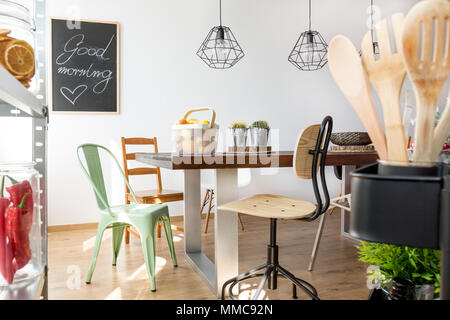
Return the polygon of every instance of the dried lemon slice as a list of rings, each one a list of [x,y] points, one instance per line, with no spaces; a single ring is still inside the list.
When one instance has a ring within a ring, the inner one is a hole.
[[[5,52],[7,47],[11,41],[13,39],[6,37],[4,37],[0,36],[0,65],[1,65],[5,68],[6,68],[5,61]]]
[[[5,36],[9,34],[10,32],[11,34],[11,30],[10,29],[0,28],[0,36]]]
[[[22,85],[27,88],[30,88],[30,85],[29,80],[19,80]]]
[[[6,68],[14,75],[23,76],[28,75],[34,73],[34,67],[35,69],[34,60],[34,53],[32,49],[29,44],[24,41],[19,40],[17,41],[12,41],[6,49],[4,55],[4,59]]]
[[[15,78],[20,81],[25,80],[30,80],[30,77],[28,75],[24,76],[20,76],[16,75]]]

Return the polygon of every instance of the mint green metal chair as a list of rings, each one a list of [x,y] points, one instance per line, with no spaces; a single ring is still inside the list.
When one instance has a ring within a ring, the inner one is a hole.
[[[94,270],[102,239],[103,233],[107,228],[112,228],[113,254],[113,266],[117,265],[116,264],[122,241],[125,226],[133,226],[140,234],[146,267],[150,280],[150,286],[152,291],[156,291],[155,270],[155,228],[158,222],[162,222],[164,226],[166,236],[168,243],[171,256],[174,267],[177,267],[177,263],[172,236],[171,226],[169,216],[167,204],[138,204],[135,194],[124,174],[116,157],[106,148],[102,146],[94,144],[82,144],[77,149],[77,154],[79,163],[81,168],[88,178],[93,188],[98,206],[100,210],[100,217],[93,254],[86,280],[87,285],[91,282],[92,275]],[[110,206],[107,198],[99,152],[99,150],[105,151],[114,161],[129,189],[135,203],[114,206]],[[83,151],[85,160],[87,165],[87,170],[80,158],[80,150]]]

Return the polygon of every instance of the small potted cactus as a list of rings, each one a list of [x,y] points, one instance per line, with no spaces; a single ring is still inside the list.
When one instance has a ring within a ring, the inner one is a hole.
[[[248,129],[246,123],[238,121],[234,121],[231,126],[230,130],[233,137],[234,148],[235,147],[246,147],[247,135],[247,131]]]
[[[269,133],[270,129],[268,124],[267,121],[262,120],[258,120],[258,121],[253,122],[250,128],[251,143],[253,147],[267,146],[269,135]]]

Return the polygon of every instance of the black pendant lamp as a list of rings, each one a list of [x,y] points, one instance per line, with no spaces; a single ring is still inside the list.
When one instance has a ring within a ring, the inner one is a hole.
[[[319,32],[311,30],[311,0],[309,0],[309,29],[301,34],[298,40],[288,58],[288,61],[298,68],[303,71],[312,71],[320,69],[327,64],[327,49],[328,45]]]
[[[220,16],[220,25],[212,28],[205,39],[196,54],[210,67],[216,69],[226,69],[235,65],[238,61],[244,57],[244,53],[231,31],[228,27],[222,25],[222,11],[221,0],[219,0]]]

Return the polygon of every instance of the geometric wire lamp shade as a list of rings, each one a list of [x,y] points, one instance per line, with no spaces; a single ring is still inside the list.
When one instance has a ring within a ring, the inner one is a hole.
[[[288,57],[288,61],[294,65],[301,70],[306,71],[312,71],[320,69],[327,64],[327,49],[328,45],[319,32],[315,31],[304,31],[300,36],[294,48]]]
[[[240,59],[244,57],[244,52],[236,40],[233,34],[229,28],[225,26],[216,26],[210,30],[210,31],[197,52],[197,54],[209,67],[217,69],[226,69],[235,65]]]

